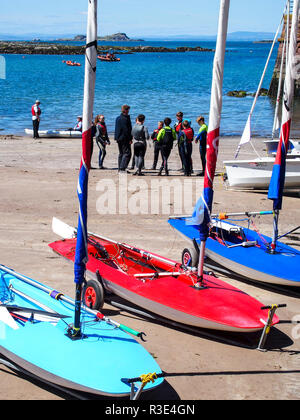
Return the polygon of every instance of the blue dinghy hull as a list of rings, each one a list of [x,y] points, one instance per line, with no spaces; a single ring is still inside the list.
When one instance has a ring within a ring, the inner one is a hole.
[[[103,321],[99,321],[88,312],[82,309],[82,338],[73,341],[67,334],[68,324],[73,323],[74,306],[63,301],[54,299],[48,294],[38,288],[41,284],[36,281],[37,287],[31,285],[13,275],[7,272],[0,265],[0,294],[1,310],[5,310],[13,305],[23,308],[30,308],[33,313],[11,311],[6,313],[7,317],[1,312],[0,323],[0,353],[12,362],[28,372],[45,381],[74,390],[113,397],[127,397],[130,393],[130,385],[123,378],[135,378],[148,373],[162,373],[158,365],[150,354],[134,339],[130,335]],[[143,390],[153,389],[162,383],[163,379],[159,378],[153,383],[148,383]],[[35,310],[48,312],[45,320],[40,320],[40,316],[34,314]],[[50,312],[56,313],[52,318]]]
[[[224,246],[224,241],[208,238],[206,244],[206,256],[215,262],[231,271],[254,281],[289,286],[300,287],[300,251],[280,242],[277,243],[276,254],[271,254],[266,245],[271,242],[271,238],[257,233],[255,231],[222,221],[222,225],[228,229],[233,228],[243,229],[243,240],[228,235]],[[187,224],[188,218],[183,218],[169,219],[169,224],[175,229],[188,241],[192,244],[194,238],[199,245],[199,227],[195,225],[191,225]],[[252,242],[257,242],[256,246],[245,247],[241,245],[237,246],[240,240],[240,244],[245,241]]]

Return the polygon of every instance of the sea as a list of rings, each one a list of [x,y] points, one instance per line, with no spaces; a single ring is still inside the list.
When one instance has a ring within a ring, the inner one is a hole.
[[[149,132],[157,128],[157,122],[169,116],[175,124],[177,111],[183,111],[185,119],[191,119],[194,130],[198,128],[196,118],[202,114],[208,123],[214,52],[203,52],[139,53],[118,55],[120,62],[102,62],[98,59],[94,114],[104,114],[109,132],[113,132],[116,117],[120,114],[121,105],[126,104],[131,106],[130,114],[133,123],[138,114],[144,113]],[[82,114],[84,75],[84,56],[48,55],[12,55],[3,55],[6,68],[5,79],[0,79],[0,134],[24,134],[24,128],[31,128],[31,107],[36,99],[40,100],[42,109],[41,130],[56,129],[68,129],[75,125],[77,116]],[[253,102],[253,97],[238,98],[226,96],[228,92],[234,90],[244,90],[251,93],[256,92],[271,45],[270,43],[236,42],[227,42],[223,90],[223,110],[221,124],[221,136],[241,136]],[[267,97],[260,97],[254,112],[252,122],[252,136],[263,137],[271,137],[275,105],[275,101]],[[168,47],[172,48],[185,46],[215,49],[215,42],[187,41],[150,41],[122,43],[122,46],[144,45]],[[269,88],[277,53],[276,46],[262,87]],[[81,67],[70,67],[62,62],[69,59],[81,63]],[[75,45],[83,45],[79,42],[64,42]]]

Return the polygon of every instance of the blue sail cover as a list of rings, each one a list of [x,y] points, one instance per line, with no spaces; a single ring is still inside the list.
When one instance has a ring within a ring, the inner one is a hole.
[[[77,238],[74,267],[74,282],[81,285],[84,281],[86,266],[88,260],[87,239],[87,209],[88,187],[88,179],[90,167],[91,155],[91,144],[92,140],[91,129],[90,129],[82,134],[82,151],[83,151],[79,176],[77,191],[79,202],[79,211],[77,235]]]
[[[209,188],[204,188],[203,192],[200,198],[196,204],[194,210],[192,218],[186,223],[199,226],[199,231],[200,241],[206,241],[209,235],[209,226],[211,218],[210,215],[212,209],[213,195],[213,189],[208,187]]]
[[[213,183],[214,179],[218,153],[219,141],[219,128],[217,128],[209,132],[207,136],[207,159],[205,171],[204,183],[204,187],[203,192],[194,209],[193,216],[188,222],[188,224],[200,225],[199,226],[200,241],[206,241],[209,235],[209,228],[211,220],[211,216],[210,215],[212,210],[214,190],[213,192]]]
[[[289,136],[290,130],[291,120],[289,120],[284,124],[282,126],[280,140],[273,168],[272,175],[269,187],[268,198],[273,201],[273,210],[281,210],[282,208],[283,193],[285,181],[286,165],[286,155],[289,142]]]

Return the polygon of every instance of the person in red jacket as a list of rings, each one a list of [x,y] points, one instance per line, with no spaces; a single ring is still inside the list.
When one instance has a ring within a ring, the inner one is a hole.
[[[40,105],[40,101],[38,100],[37,99],[34,105],[33,105],[31,109],[33,126],[33,137],[34,139],[39,138],[38,129],[39,131],[40,118],[41,112]]]
[[[176,131],[178,143],[177,141],[178,149],[178,151],[181,163],[182,168],[179,170],[183,172],[185,170],[184,165],[184,152],[182,146],[180,146],[179,138],[179,134],[183,128],[182,123],[183,125],[183,112],[179,111],[176,115],[177,122],[174,126],[175,131]]]
[[[190,123],[188,120],[184,120],[182,124],[182,130],[179,132],[178,139],[179,144],[182,151],[183,164],[184,168],[184,174],[187,176],[191,176],[192,170],[192,144],[194,136],[194,131],[192,127],[191,128]]]

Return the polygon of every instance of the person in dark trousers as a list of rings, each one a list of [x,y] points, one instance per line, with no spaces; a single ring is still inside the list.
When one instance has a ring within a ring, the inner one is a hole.
[[[161,146],[161,152],[163,160],[162,165],[159,171],[158,176],[162,175],[163,168],[165,171],[165,175],[167,176],[169,175],[168,164],[168,159],[170,155],[171,151],[173,147],[173,144],[177,137],[176,132],[175,130],[170,127],[171,121],[172,120],[168,117],[164,119],[164,123],[165,127],[161,129],[157,137],[157,140]]]
[[[184,120],[182,124],[182,129],[179,133],[179,137],[178,141],[183,151],[183,158],[184,172],[185,176],[191,176],[192,172],[192,144],[194,136],[194,131],[192,127],[191,128],[190,123],[188,120]]]
[[[98,115],[95,120],[96,132],[96,142],[99,148],[99,169],[104,169],[103,166],[104,159],[106,155],[106,145],[110,145],[110,141],[108,135],[106,126],[105,121],[105,117],[102,115]]]
[[[146,126],[144,125],[145,117],[143,114],[139,114],[136,120],[136,123],[132,129],[132,133],[134,145],[134,151],[135,163],[137,167],[137,171],[133,175],[143,176],[142,170],[144,163],[144,157],[146,152],[147,142],[150,138],[148,130]]]
[[[178,139],[179,140],[178,135],[182,129],[183,117],[183,113],[180,111],[176,113],[177,123],[175,123],[174,128],[176,132],[177,136],[177,141]],[[181,167],[180,171],[184,171],[184,152],[182,146],[180,146],[179,141],[178,142],[177,144],[178,146],[178,151],[182,167]]]
[[[125,172],[127,168],[131,158],[132,131],[132,127],[131,120],[129,114],[130,106],[126,105],[123,105],[121,111],[121,115],[116,118],[115,127],[115,140],[117,141],[119,150],[118,165],[119,172]]]
[[[41,111],[40,106],[40,101],[38,100],[36,100],[34,105],[32,106],[31,111],[32,115],[33,131],[33,137],[34,139],[39,138],[39,134],[38,132],[39,128]]]
[[[161,152],[161,148],[159,142],[157,141],[157,137],[159,132],[163,127],[164,123],[163,121],[159,121],[158,124],[158,128],[154,130],[151,136],[152,141],[153,139],[154,153],[154,157],[153,164],[151,169],[155,171],[157,166],[159,155]]]
[[[206,158],[207,138],[207,134],[208,128],[206,124],[205,125],[205,120],[203,116],[199,116],[197,119],[197,122],[200,126],[198,134],[195,140],[195,143],[198,143],[199,140],[199,146],[200,156],[202,164],[202,172],[199,173],[198,176],[203,176],[205,172],[206,162]]]

